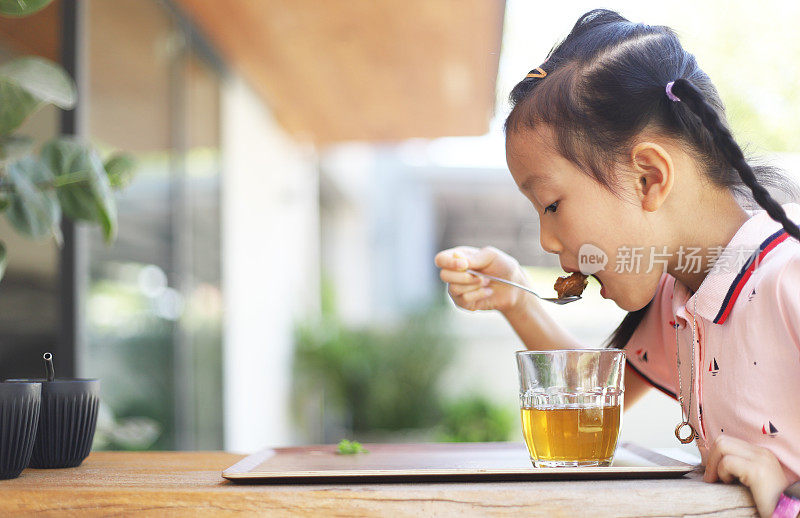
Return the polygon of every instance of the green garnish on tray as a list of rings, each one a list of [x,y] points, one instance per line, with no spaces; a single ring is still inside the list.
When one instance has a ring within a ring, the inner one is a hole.
[[[355,441],[350,441],[346,439],[342,439],[339,443],[337,453],[340,454],[346,454],[369,453],[359,442]]]

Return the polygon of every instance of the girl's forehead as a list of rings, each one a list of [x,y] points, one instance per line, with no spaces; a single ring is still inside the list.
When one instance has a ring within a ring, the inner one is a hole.
[[[522,130],[509,133],[506,138],[506,156],[509,167],[513,173],[525,174],[544,175],[548,170],[552,170],[554,166],[565,160],[555,151],[553,138],[549,131],[543,129],[538,131],[530,130]]]

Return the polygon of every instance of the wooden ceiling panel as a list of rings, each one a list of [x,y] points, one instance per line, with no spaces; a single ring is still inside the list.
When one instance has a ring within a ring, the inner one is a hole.
[[[485,134],[493,111],[505,4],[503,0],[327,0],[176,0],[226,58],[264,98],[280,123],[296,138],[322,144],[351,140],[388,141],[410,138]]]

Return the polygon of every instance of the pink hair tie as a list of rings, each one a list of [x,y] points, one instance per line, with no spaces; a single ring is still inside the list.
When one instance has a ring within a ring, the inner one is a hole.
[[[679,98],[672,93],[672,88],[674,84],[674,81],[670,81],[666,86],[666,93],[669,99],[674,102],[680,102],[680,98]]]

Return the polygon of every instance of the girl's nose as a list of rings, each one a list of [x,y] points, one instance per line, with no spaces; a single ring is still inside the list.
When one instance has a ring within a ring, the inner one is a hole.
[[[546,229],[544,226],[540,225],[540,243],[543,249],[547,252],[555,254],[559,254],[562,250],[562,246],[560,242],[556,237],[554,233]]]

